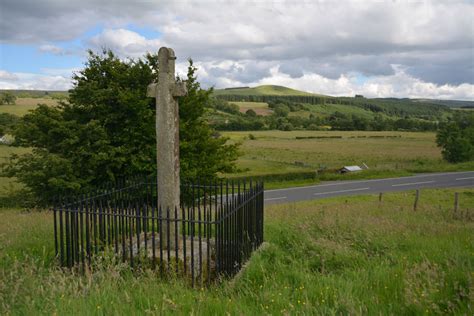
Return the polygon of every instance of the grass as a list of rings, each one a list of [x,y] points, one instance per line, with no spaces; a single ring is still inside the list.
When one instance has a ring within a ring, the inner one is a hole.
[[[0,235],[0,315],[45,314],[103,315],[108,314],[186,314],[219,315],[306,314],[310,315],[359,314],[392,315],[437,314],[473,314],[474,290],[474,189],[459,189],[462,213],[454,218],[452,211],[454,189],[444,190],[422,190],[418,212],[411,211],[414,192],[385,194],[382,204],[378,203],[377,196],[344,197],[266,207],[265,217],[265,239],[268,245],[253,255],[247,267],[237,279],[224,281],[207,289],[192,289],[179,280],[161,280],[151,271],[132,272],[124,265],[97,264],[87,275],[77,275],[67,270],[57,269],[53,259],[52,221],[50,212],[22,212],[18,210],[1,210]]]
[[[246,96],[251,95],[262,95],[285,96],[304,96],[319,95],[303,91],[293,89],[286,87],[274,85],[263,85],[255,87],[251,88],[231,89],[230,90],[220,89],[214,90],[214,95],[225,95],[229,94],[234,95],[242,95]]]
[[[231,140],[242,142],[242,154],[237,163],[241,172],[228,175],[232,177],[247,177],[286,173],[303,172],[321,169],[337,169],[347,165],[358,165],[367,164],[370,169],[359,173],[344,175],[339,175],[331,173],[318,178],[322,180],[353,179],[388,177],[393,176],[403,176],[415,173],[428,172],[474,170],[474,161],[461,164],[450,164],[442,160],[441,151],[435,144],[435,133],[397,132],[358,132],[312,131],[256,131],[250,133],[257,138],[251,141],[248,137],[249,132],[224,132]]]
[[[4,177],[0,177],[0,207],[13,204],[18,204],[18,198],[22,199],[18,192],[21,186],[15,179],[11,178]],[[0,144],[0,164],[7,162],[8,158],[11,154],[21,154],[26,153],[31,150],[27,148],[18,147],[14,147]]]
[[[41,98],[17,98],[16,104],[12,105],[0,105],[0,113],[8,113],[13,114],[19,116],[24,116],[27,112],[36,108],[38,104],[45,104],[49,106],[55,106],[58,104],[58,100],[47,97]]]

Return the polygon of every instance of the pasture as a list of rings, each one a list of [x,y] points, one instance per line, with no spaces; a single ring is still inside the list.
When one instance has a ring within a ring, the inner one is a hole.
[[[313,315],[344,314],[404,315],[409,314],[473,314],[474,290],[474,189],[421,190],[420,204],[416,213],[412,211],[414,192],[388,193],[380,205],[376,195],[336,198],[266,207],[265,222],[265,246],[256,252],[240,275],[233,280],[226,280],[209,288],[193,289],[181,280],[160,280],[155,272],[148,270],[131,272],[126,264],[116,264],[106,260],[99,261],[84,274],[60,269],[55,265],[52,219],[51,212],[26,212],[14,209],[0,209],[0,314],[69,315],[144,314],[260,315],[265,314],[309,314]],[[452,214],[453,194],[460,191],[460,213]]]
[[[0,113],[8,113],[20,116],[24,116],[27,112],[36,108],[38,104],[45,104],[49,106],[56,106],[59,100],[48,97],[36,98],[27,97],[29,98],[16,98],[16,104],[12,105],[0,105]]]
[[[238,106],[241,113],[245,113],[247,110],[251,109],[255,111],[257,115],[268,116],[266,115],[270,115],[274,112],[268,107],[268,104],[263,102],[229,102],[230,104],[234,104]]]
[[[237,142],[242,142],[242,155],[237,162],[241,172],[229,176],[236,177],[259,176],[321,170],[322,169],[331,170],[340,168],[346,165],[361,165],[365,163],[370,169],[351,175],[341,175],[327,174],[321,179],[333,179],[383,177],[406,175],[413,173],[447,171],[472,170],[474,166],[473,162],[461,164],[450,164],[442,160],[441,151],[435,143],[436,133],[404,132],[394,132],[390,131],[378,132],[340,131],[257,131],[253,132],[223,132],[224,135]]]

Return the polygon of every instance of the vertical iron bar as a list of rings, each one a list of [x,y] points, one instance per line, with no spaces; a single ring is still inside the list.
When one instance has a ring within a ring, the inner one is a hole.
[[[159,231],[160,239],[159,237],[160,249],[160,271],[162,278],[164,274],[163,268],[164,270],[163,257],[163,216],[162,214],[163,212],[161,204],[159,207]]]
[[[70,253],[71,255],[70,237],[69,230],[70,232],[69,221],[69,210],[66,210],[65,215],[65,223],[66,241],[66,246],[67,266],[70,267],[71,267],[71,258]]]
[[[195,191],[195,183],[193,182],[191,183],[192,187],[192,199],[191,220],[191,266],[192,286],[193,288],[195,284],[194,254],[194,242],[195,224],[195,220],[194,222],[195,216],[195,198],[196,200]]]
[[[176,274],[178,274],[179,270],[179,257],[178,250],[179,246],[178,241],[179,234],[178,229],[178,215],[177,206],[175,206],[174,211],[174,225],[175,249],[175,254],[176,270]]]
[[[58,250],[58,237],[57,220],[57,211],[56,206],[53,206],[53,210],[54,218],[53,217],[54,223],[54,237],[55,251],[55,255],[57,258],[59,253]],[[56,204],[57,204],[57,202],[53,202]]]
[[[80,228],[80,246],[81,260],[83,272],[85,270],[85,266],[84,247],[84,221],[83,217],[84,209],[83,203],[84,203],[82,198],[81,196],[80,209],[80,215],[79,213],[80,219],[80,224],[79,222]]]
[[[183,264],[184,276],[186,276],[187,269],[186,250],[186,224],[185,209],[183,205],[181,205],[182,225],[182,230],[183,254]]]
[[[170,260],[171,262],[170,255],[170,246],[171,248],[170,241],[170,211],[169,206],[167,206],[166,213],[166,223],[167,227],[166,232],[167,236],[166,237],[167,261],[167,267],[168,267],[167,271],[169,274],[170,268]]]
[[[60,260],[62,267],[64,264],[65,260],[64,253],[65,255],[64,246],[64,239],[63,234],[64,236],[63,219],[63,205],[62,200],[60,197],[59,208],[59,233],[60,253]]]
[[[199,248],[199,276],[200,284],[198,285],[202,286],[202,241],[201,222],[201,205],[200,200],[201,194],[200,189],[201,183],[199,178],[198,181],[198,228]]]
[[[89,202],[87,199],[87,195],[82,194],[82,199],[83,197],[85,206],[84,208],[85,212],[86,230],[86,253],[88,261],[88,264],[91,265],[91,245],[90,226],[90,208],[88,204]]]
[[[127,207],[127,218],[129,219],[128,223],[129,233],[129,239],[130,259],[130,263],[132,268],[134,267],[134,263],[133,244],[133,216],[132,214],[133,210],[129,207]]]

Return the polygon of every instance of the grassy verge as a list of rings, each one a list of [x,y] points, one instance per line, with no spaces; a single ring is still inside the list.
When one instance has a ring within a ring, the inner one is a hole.
[[[380,205],[375,195],[327,199],[267,207],[265,217],[265,238],[269,245],[253,256],[248,265],[239,278],[207,289],[192,289],[178,280],[161,281],[150,270],[132,274],[126,266],[111,266],[101,263],[89,274],[81,276],[55,268],[52,261],[53,245],[51,214],[45,212],[23,213],[17,210],[0,210],[0,314],[64,314],[87,315],[120,314],[232,314],[243,315],[280,314],[472,314],[474,310],[474,189],[460,189],[460,213],[453,217],[452,210],[454,190],[422,190],[417,213],[412,211],[413,192],[386,194]]]

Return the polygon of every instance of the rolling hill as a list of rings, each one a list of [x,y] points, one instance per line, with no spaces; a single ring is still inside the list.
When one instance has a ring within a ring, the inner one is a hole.
[[[275,85],[261,85],[253,88],[247,87],[219,89],[214,90],[214,96],[225,95],[229,95],[250,96],[248,95],[257,96],[323,96],[321,95],[293,89],[287,87]]]
[[[254,87],[240,87],[215,90],[213,94],[216,100],[213,110],[210,110],[208,118],[211,124],[222,130],[297,129],[324,129],[329,128],[339,130],[436,130],[438,124],[453,116],[454,111],[449,105],[466,105],[467,101],[455,101],[447,102],[438,100],[398,98],[366,98],[360,95],[352,97],[335,97],[301,91],[281,86],[266,85]]]

